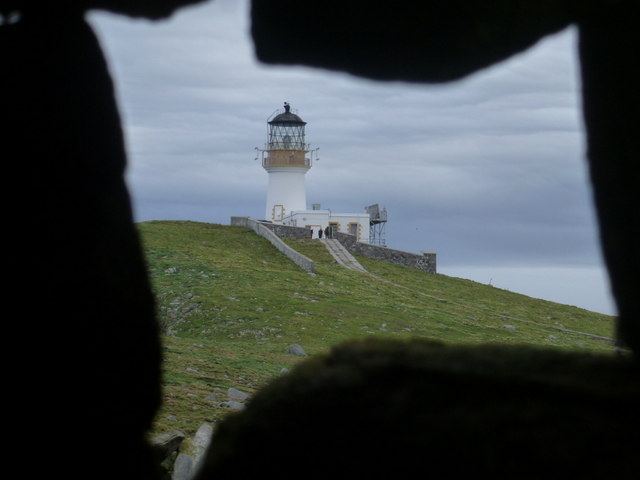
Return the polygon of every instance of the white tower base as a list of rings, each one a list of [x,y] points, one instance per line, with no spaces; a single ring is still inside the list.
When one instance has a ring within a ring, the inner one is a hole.
[[[277,223],[282,223],[283,218],[296,210],[306,210],[306,198],[305,181],[304,177],[307,171],[307,168],[279,166],[277,167],[265,167],[268,173],[268,182],[267,199],[265,215],[265,219]]]

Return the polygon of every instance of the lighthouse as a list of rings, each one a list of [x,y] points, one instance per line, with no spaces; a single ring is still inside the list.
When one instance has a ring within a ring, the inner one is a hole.
[[[300,227],[307,229],[312,238],[321,238],[322,232],[343,233],[351,235],[359,242],[368,243],[370,234],[370,213],[337,213],[327,209],[321,209],[320,204],[314,203],[312,209],[308,210],[305,186],[305,175],[312,166],[312,161],[318,149],[311,150],[309,144],[305,143],[305,122],[296,114],[292,112],[289,104],[285,102],[284,109],[276,112],[267,120],[268,128],[268,140],[264,149],[255,148],[262,153],[262,166],[268,173],[267,199],[265,214],[266,221],[287,226]]]
[[[312,165],[311,158],[306,155],[310,152],[309,145],[305,143],[305,122],[297,115],[291,112],[291,106],[285,102],[284,110],[274,115],[268,122],[268,140],[265,148],[262,152],[262,165],[268,174],[268,183],[265,219],[275,223],[282,223],[285,218],[295,212],[306,210],[307,206],[305,184],[305,175]]]

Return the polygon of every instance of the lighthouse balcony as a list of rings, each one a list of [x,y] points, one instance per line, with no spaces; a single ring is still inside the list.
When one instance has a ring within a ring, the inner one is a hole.
[[[286,151],[280,151],[276,152],[271,152],[271,154],[262,158],[262,166],[266,168],[269,167],[294,167],[311,168],[311,160],[303,155],[296,155]]]

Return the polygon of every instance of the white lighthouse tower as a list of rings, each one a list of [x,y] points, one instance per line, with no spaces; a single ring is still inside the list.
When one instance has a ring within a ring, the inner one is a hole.
[[[274,115],[268,122],[268,141],[266,147],[262,152],[262,165],[268,173],[268,186],[265,219],[277,223],[282,223],[284,218],[297,211],[306,210],[305,174],[311,167],[311,158],[306,157],[309,151],[309,145],[305,143],[305,122],[297,115],[291,112],[290,105],[285,102],[284,111]]]

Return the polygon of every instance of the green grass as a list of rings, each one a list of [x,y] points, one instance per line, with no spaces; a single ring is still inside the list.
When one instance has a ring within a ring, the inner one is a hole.
[[[370,274],[347,270],[337,265],[321,243],[313,240],[286,240],[290,245],[316,262],[316,275],[306,274],[264,239],[246,228],[190,222],[163,222],[139,223],[158,306],[159,317],[164,333],[164,404],[155,424],[154,434],[176,428],[192,434],[203,421],[214,423],[230,411],[217,405],[224,400],[227,388],[234,387],[250,393],[301,360],[286,353],[289,344],[299,343],[309,355],[325,352],[333,345],[349,338],[368,336],[387,338],[421,337],[457,344],[497,343],[510,344],[529,344],[552,348],[596,352],[612,352],[613,345],[592,336],[613,338],[614,318],[578,308],[532,298],[468,280],[439,275],[429,275],[415,269],[357,257]],[[208,396],[216,393],[219,400],[208,400]]]

